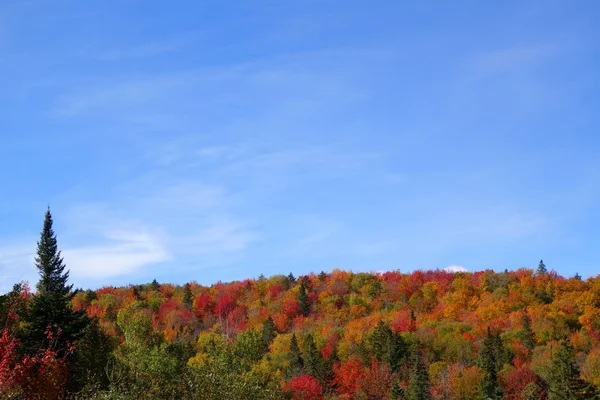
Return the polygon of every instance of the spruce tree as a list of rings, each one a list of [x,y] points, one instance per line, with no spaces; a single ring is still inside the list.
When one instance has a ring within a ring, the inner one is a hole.
[[[265,352],[269,352],[269,347],[274,338],[277,336],[277,331],[273,319],[269,316],[263,325],[262,332],[262,338],[265,345]]]
[[[538,274],[542,275],[547,273],[547,269],[543,261],[544,260],[540,260],[537,270],[537,274]]]
[[[25,317],[26,326],[23,333],[22,341],[26,352],[32,354],[49,346],[48,333],[53,336],[52,346],[61,354],[66,354],[68,344],[74,344],[82,335],[89,321],[84,311],[73,311],[70,303],[74,295],[71,291],[73,285],[67,285],[69,274],[57,245],[57,239],[53,229],[53,220],[49,207],[46,213],[40,240],[37,245],[37,254],[35,262],[40,278],[37,285],[38,295],[33,297],[30,310]]]
[[[323,372],[323,365],[324,361],[321,354],[317,348],[313,338],[312,334],[308,334],[305,339],[304,346],[305,350],[303,354],[304,368],[305,373],[314,377],[318,380],[323,384],[325,383],[325,378]]]
[[[397,372],[400,368],[406,359],[407,346],[401,335],[392,331],[388,324],[386,324],[382,321],[379,321],[369,338],[369,339],[373,353],[378,360],[387,364],[388,364],[393,372]]]
[[[522,320],[522,328],[521,341],[526,348],[531,352],[534,350],[536,343],[536,338],[531,326],[531,321],[530,317],[525,313]]]
[[[302,279],[300,283],[299,291],[298,296],[298,301],[300,305],[300,308],[302,315],[306,317],[310,312],[310,306],[308,298],[306,291],[306,286],[305,279]]]
[[[421,352],[417,346],[415,346],[412,351],[411,370],[409,384],[406,393],[406,400],[430,400],[431,398],[429,374],[422,358]]]
[[[288,373],[289,377],[297,376],[301,374],[304,368],[304,362],[298,344],[295,334],[292,334],[290,343],[289,362],[289,366]]]
[[[186,309],[190,310],[192,307],[193,300],[193,296],[189,282],[184,285],[183,291],[184,289],[183,298],[183,305]]]
[[[479,366],[484,372],[484,377],[480,383],[480,387],[482,394],[484,400],[498,400],[502,398],[502,392],[498,382],[499,364],[503,361],[500,359],[502,352],[502,345],[499,336],[492,335],[489,327],[488,326],[487,334],[483,342],[480,350],[478,362]]]
[[[581,379],[579,369],[575,361],[575,353],[573,348],[569,342],[563,339],[559,344],[558,348],[553,352],[549,377],[549,386],[551,398],[569,400],[584,400],[596,398],[597,394],[593,387]]]
[[[151,290],[156,291],[158,291],[160,289],[160,285],[156,279],[153,279],[153,280],[150,285]]]
[[[395,380],[390,391],[389,396],[391,400],[403,400],[404,398],[404,392],[402,388],[399,384],[397,380]]]

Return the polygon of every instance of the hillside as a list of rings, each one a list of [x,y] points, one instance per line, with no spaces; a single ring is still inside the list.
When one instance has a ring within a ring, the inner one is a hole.
[[[389,398],[478,399],[485,393],[492,398],[521,399],[558,398],[561,390],[575,398],[589,398],[600,385],[600,277],[566,279],[552,272],[525,270],[502,272],[453,273],[441,271],[358,273],[338,270],[294,278],[292,274],[205,286],[192,282],[183,286],[154,282],[148,284],[80,291],[71,299],[74,310],[84,310],[109,338],[97,333],[86,346],[95,346],[90,353],[106,351],[110,356],[93,355],[107,365],[90,365],[98,370],[94,388],[85,387],[94,398],[274,398],[385,399]],[[20,297],[25,300],[33,295],[25,292]]]

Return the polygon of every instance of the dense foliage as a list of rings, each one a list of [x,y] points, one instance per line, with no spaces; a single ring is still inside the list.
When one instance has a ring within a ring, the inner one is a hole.
[[[0,397],[4,399],[253,399],[537,399],[594,399],[600,386],[600,277],[566,279],[548,270],[542,261],[536,271],[526,269],[502,272],[453,273],[441,271],[358,273],[337,270],[295,278],[292,274],[205,286],[192,282],[181,286],[157,283],[81,291],[67,290],[66,273],[50,226],[45,226],[38,250],[41,281],[36,294],[21,284],[0,298]],[[69,310],[55,311],[65,300]]]

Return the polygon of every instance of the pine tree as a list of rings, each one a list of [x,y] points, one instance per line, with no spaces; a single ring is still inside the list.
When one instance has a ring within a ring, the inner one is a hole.
[[[484,400],[498,400],[502,398],[502,392],[498,382],[499,364],[503,361],[499,359],[502,352],[502,344],[499,337],[500,336],[492,335],[489,327],[488,326],[487,334],[483,342],[480,350],[478,363],[480,368],[484,371],[484,376],[480,384],[480,387]]]
[[[289,368],[288,373],[289,377],[297,376],[301,374],[304,368],[304,362],[298,344],[295,334],[292,334],[290,343],[289,362]]]
[[[265,345],[265,352],[269,352],[269,347],[274,338],[277,336],[277,331],[273,319],[269,316],[263,325],[262,332],[262,338]]]
[[[305,279],[302,279],[300,283],[299,291],[298,296],[298,301],[300,305],[300,308],[302,315],[306,317],[310,312],[310,303],[309,305],[308,297],[306,291],[306,286]]]
[[[81,336],[89,321],[84,311],[73,311],[70,304],[74,295],[71,291],[73,285],[67,285],[69,274],[57,245],[57,239],[53,229],[53,221],[49,207],[46,213],[40,240],[37,245],[37,254],[35,261],[41,280],[37,283],[38,295],[33,298],[29,312],[25,316],[26,327],[23,332],[22,341],[26,352],[32,354],[51,345],[57,350],[59,355],[66,354],[68,344],[74,344]],[[52,345],[48,341],[48,330],[54,338]]]
[[[183,297],[183,305],[186,309],[190,310],[192,307],[193,300],[193,296],[190,285],[189,283],[186,283],[183,288],[184,292]]]
[[[151,290],[155,291],[159,291],[160,287],[160,285],[156,279],[153,279],[153,280],[150,285]]]
[[[421,352],[417,346],[415,346],[412,352],[412,359],[411,372],[409,381],[409,385],[406,392],[406,400],[430,400],[431,398],[429,374],[426,367],[422,359]]]
[[[404,398],[404,392],[402,388],[399,384],[397,380],[396,379],[393,384],[389,394],[390,399],[393,400],[403,400]]]
[[[327,278],[327,274],[323,271],[321,271],[318,276],[320,281],[323,282],[325,282]]]
[[[582,276],[577,272],[574,276],[573,278],[580,281],[582,280]]]
[[[543,261],[544,260],[540,260],[537,270],[537,274],[538,274],[542,275],[547,273],[547,269]]]
[[[329,388],[334,389],[335,387],[335,371],[334,367],[336,362],[339,362],[339,357],[337,352],[337,348],[334,346],[330,355],[328,359],[323,361],[323,374],[324,382]]]
[[[521,341],[526,348],[531,352],[535,349],[536,341],[535,335],[531,327],[531,321],[530,317],[526,314],[523,315],[522,324],[523,328],[522,329]]]
[[[580,378],[580,372],[575,360],[575,353],[573,348],[569,342],[563,339],[559,344],[558,348],[553,352],[550,371],[549,387],[551,396],[553,398],[564,400],[582,400],[593,399],[597,394],[593,387]]]
[[[313,338],[312,334],[308,334],[305,339],[305,343],[304,344],[305,350],[303,354],[304,368],[305,373],[312,376],[318,380],[319,380],[321,384],[325,384],[325,378],[323,372],[323,367],[324,361],[321,354],[317,348]]]
[[[397,372],[406,359],[407,346],[401,335],[393,332],[389,326],[382,321],[379,321],[369,338],[373,353],[378,360],[389,365],[393,372]]]

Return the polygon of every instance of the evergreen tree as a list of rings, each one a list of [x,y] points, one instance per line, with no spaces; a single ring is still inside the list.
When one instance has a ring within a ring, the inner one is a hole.
[[[328,359],[323,361],[323,376],[325,384],[330,388],[333,389],[335,388],[335,382],[334,384],[335,376],[335,371],[334,369],[335,363],[340,361],[339,358],[336,347],[334,346],[330,355]]]
[[[564,400],[584,400],[596,398],[597,394],[593,387],[580,378],[580,372],[575,360],[575,353],[573,348],[569,342],[563,339],[559,344],[558,348],[553,352],[549,377],[550,398]]]
[[[325,282],[327,277],[327,274],[323,271],[321,271],[318,276],[320,281],[323,282]]]
[[[500,359],[502,356],[502,345],[499,336],[491,334],[490,328],[488,326],[487,334],[480,350],[478,363],[480,368],[484,371],[484,376],[480,384],[480,387],[484,400],[498,400],[502,398],[502,392],[498,382],[499,364],[503,361]]]
[[[373,353],[378,360],[389,365],[393,372],[397,372],[406,359],[407,346],[401,335],[393,332],[389,326],[382,321],[379,321],[369,338],[369,339]]]
[[[397,380],[395,380],[390,391],[389,396],[391,400],[403,400],[404,398],[404,392],[402,388],[399,384]]]
[[[307,293],[306,292],[306,286],[305,279],[302,279],[300,283],[299,291],[298,296],[298,301],[300,305],[300,309],[303,316],[308,316],[310,312],[310,306]]]
[[[274,338],[278,335],[276,329],[274,322],[270,315],[263,325],[262,332],[262,338],[265,345],[265,352],[269,352],[269,347]]]
[[[297,376],[301,374],[304,368],[304,362],[298,344],[295,334],[292,334],[290,343],[289,362],[289,368],[288,373],[289,377]]]
[[[304,368],[305,373],[314,377],[322,383],[320,384],[325,384],[324,368],[323,367],[324,361],[321,354],[317,348],[313,338],[312,334],[308,334],[305,339],[305,343],[304,344],[305,350],[303,354]]]
[[[530,317],[526,314],[524,314],[522,321],[523,328],[521,336],[521,341],[525,347],[527,347],[530,352],[534,350],[536,343],[536,338],[531,326],[531,321]]]
[[[159,291],[160,287],[160,285],[156,279],[153,279],[153,280],[150,285],[151,290],[155,291]]]
[[[539,275],[545,274],[547,273],[547,269],[543,261],[544,260],[540,260],[537,270],[537,274],[541,274]]]
[[[577,272],[574,276],[574,279],[581,281],[582,279],[581,275],[578,273]]]
[[[89,321],[84,311],[73,311],[70,304],[74,295],[71,291],[73,285],[67,285],[69,276],[57,245],[57,239],[53,229],[53,220],[49,208],[46,213],[40,240],[37,246],[37,254],[35,261],[41,281],[37,284],[38,295],[33,297],[30,310],[25,316],[26,327],[23,332],[22,341],[26,352],[32,354],[49,346],[48,333],[53,336],[52,346],[57,349],[59,355],[64,355],[67,350],[68,344],[74,344],[81,336]]]
[[[415,346],[412,352],[411,372],[410,374],[409,385],[406,392],[406,400],[430,400],[431,398],[429,374],[426,367],[422,359],[421,352],[417,346]]]
[[[192,308],[193,300],[193,296],[190,285],[189,283],[186,283],[183,288],[184,292],[183,297],[183,305],[186,309],[190,310]]]

